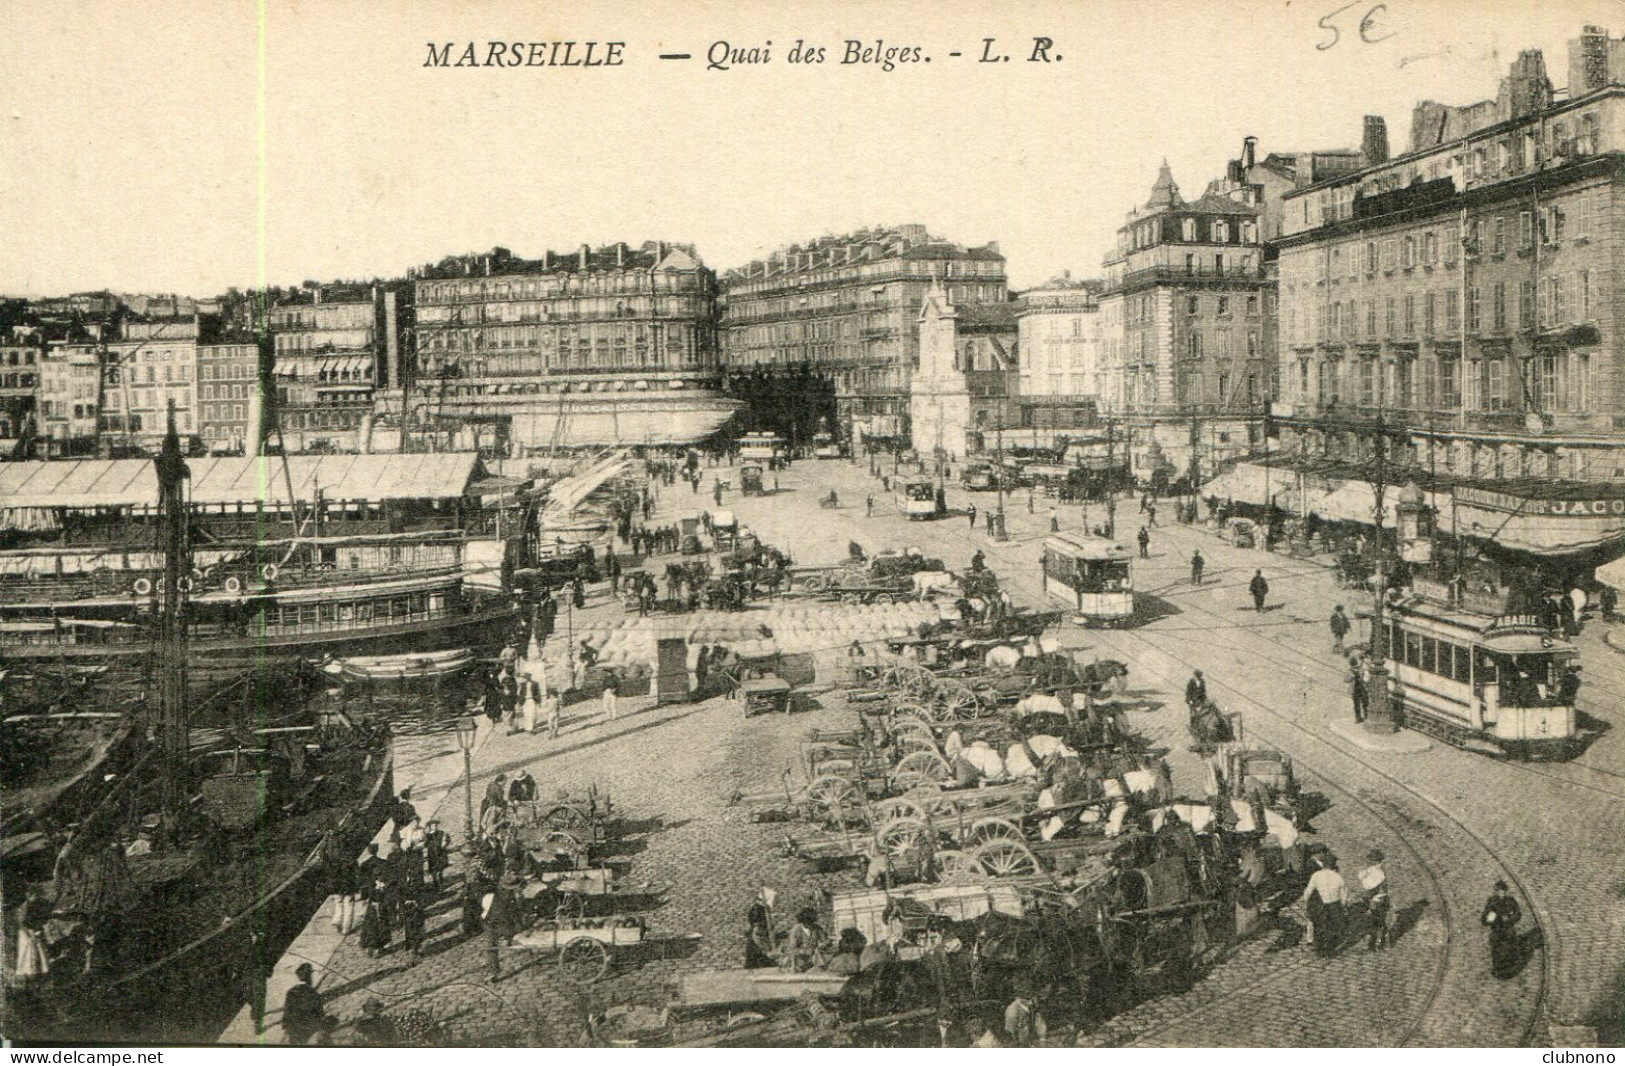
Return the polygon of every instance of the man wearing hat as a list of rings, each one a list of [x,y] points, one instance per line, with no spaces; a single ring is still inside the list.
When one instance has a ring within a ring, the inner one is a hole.
[[[425,829],[423,840],[426,869],[436,891],[442,890],[444,872],[450,864],[451,839],[448,833],[442,829],[438,819],[430,819]]]
[[[1367,854],[1368,867],[1360,873],[1361,887],[1369,894],[1367,900],[1367,919],[1369,924],[1368,951],[1384,950],[1391,943],[1391,893],[1384,864],[1385,856],[1381,850],[1374,849]]]
[[[337,1021],[324,1011],[321,998],[313,986],[313,966],[308,962],[299,964],[296,970],[297,983],[289,989],[285,996],[282,1013],[282,1025],[289,1045],[301,1046],[309,1044],[312,1037],[329,1032]]]
[[[1521,918],[1521,909],[1511,894],[1506,881],[1497,881],[1481,916],[1481,923],[1489,929],[1492,975],[1500,979],[1507,979],[1515,975],[1517,964],[1517,935],[1514,929]]]

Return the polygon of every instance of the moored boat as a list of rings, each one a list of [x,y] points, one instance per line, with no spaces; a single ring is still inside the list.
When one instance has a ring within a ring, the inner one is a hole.
[[[475,661],[474,651],[464,648],[431,653],[415,653],[385,656],[358,656],[335,660],[338,671],[345,679],[360,681],[402,681],[427,680],[451,676],[468,668]]]

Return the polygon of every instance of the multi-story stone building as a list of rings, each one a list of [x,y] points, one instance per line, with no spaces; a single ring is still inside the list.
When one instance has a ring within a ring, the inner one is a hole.
[[[201,325],[196,315],[182,318],[130,318],[123,323],[120,340],[110,342],[101,350],[103,375],[100,403],[101,446],[114,451],[157,451],[166,432],[168,407],[173,402],[178,432],[184,437],[197,434],[196,382],[197,348]]]
[[[281,300],[266,316],[272,351],[271,378],[276,392],[275,425],[288,451],[368,451],[365,429],[369,428],[377,388],[391,380],[398,356],[401,330],[398,295],[392,288],[369,284],[310,286]]]
[[[1259,444],[1274,357],[1274,282],[1266,267],[1259,208],[1248,186],[1214,181],[1196,201],[1184,201],[1165,161],[1146,205],[1129,213],[1114,249],[1105,259],[1106,277],[1099,301],[1103,332],[1098,386],[1102,409],[1125,426],[1134,477],[1158,485],[1190,477],[1201,480],[1227,459],[1243,455]]]
[[[1625,532],[1625,361],[1618,290],[1625,201],[1625,44],[1590,26],[1571,46],[1568,95],[1554,91],[1539,51],[1521,53],[1495,99],[1457,108],[1427,101],[1416,106],[1410,150],[1395,159],[1287,195],[1279,259],[1282,317],[1280,426],[1283,445],[1293,454],[1366,472],[1380,458],[1389,484],[1416,478],[1450,491],[1454,513],[1440,521],[1535,552],[1571,554],[1597,548]]]
[[[97,446],[103,373],[102,352],[98,344],[52,344],[43,352],[39,364],[38,431],[41,436],[41,457],[94,455]]]
[[[505,448],[625,443],[662,445],[694,442],[717,430],[739,406],[722,398],[716,329],[716,279],[691,246],[649,242],[635,249],[623,243],[525,261],[498,247],[489,254],[449,258],[415,273],[416,361],[407,399],[412,428]]]
[[[995,243],[969,248],[931,236],[921,224],[871,230],[790,246],[724,275],[721,307],[724,348],[730,370],[809,363],[831,376],[835,387],[840,435],[854,441],[857,437],[907,439],[912,376],[920,361],[918,315],[934,279],[939,279],[948,302],[961,310],[980,304],[1004,304],[1010,299],[1004,259]]]
[[[198,375],[198,432],[207,448],[214,452],[241,454],[254,452],[260,442],[260,346],[251,338],[237,340],[217,338],[208,343],[200,343],[197,349]]]
[[[982,450],[986,445],[986,434],[1005,422],[1018,379],[1017,328],[1014,303],[954,305],[944,285],[938,280],[928,290],[918,314],[919,365],[911,375],[910,418],[912,447],[923,454],[942,454],[951,459]]]
[[[1092,427],[1096,419],[1096,397],[1103,375],[1100,364],[1101,318],[1098,297],[1102,282],[1072,278],[1069,271],[1021,294],[1016,310],[1019,358],[1019,385],[1013,402],[1016,423],[1022,428],[1035,430],[1053,440],[1055,434]]]
[[[31,432],[39,432],[35,419],[39,389],[39,364],[43,346],[35,337],[11,335],[0,339],[0,449],[8,450]]]

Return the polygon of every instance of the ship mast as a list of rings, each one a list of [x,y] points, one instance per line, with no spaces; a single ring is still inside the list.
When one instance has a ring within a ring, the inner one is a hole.
[[[184,484],[189,477],[176,430],[174,402],[169,401],[166,437],[155,465],[159,485],[160,547],[164,559],[155,630],[155,647],[157,695],[157,728],[164,758],[163,801],[166,830],[173,839],[178,837],[186,806],[189,744],[186,698],[186,633],[183,584],[190,581],[191,565]]]

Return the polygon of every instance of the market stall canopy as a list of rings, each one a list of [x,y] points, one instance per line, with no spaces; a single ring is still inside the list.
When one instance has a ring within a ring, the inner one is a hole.
[[[1625,557],[1598,567],[1595,572],[1596,580],[1617,590],[1625,588]]]

